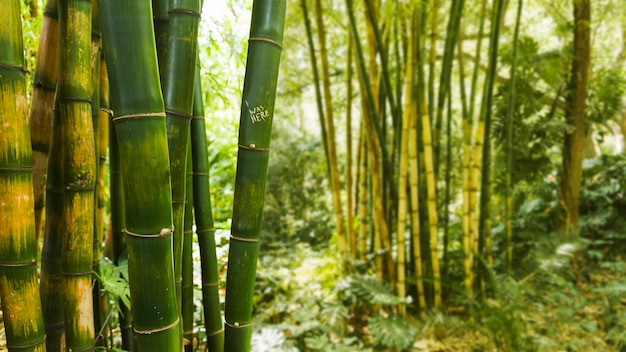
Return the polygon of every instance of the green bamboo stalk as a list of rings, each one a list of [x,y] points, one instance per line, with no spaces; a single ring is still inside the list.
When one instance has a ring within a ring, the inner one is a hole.
[[[37,246],[34,213],[34,193],[33,186],[31,140],[27,117],[28,115],[21,20],[20,1],[14,0],[0,2],[0,12],[4,16],[0,24],[0,136],[0,193],[2,197],[0,204],[0,297],[2,301],[3,319],[6,335],[7,347],[9,351],[45,351],[45,336],[41,305],[38,293],[39,289],[36,264]]]
[[[94,146],[97,154],[96,165],[95,204],[93,241],[92,264],[92,270],[96,273],[100,273],[99,267],[102,254],[102,245],[104,238],[104,165],[101,155],[106,154],[106,146],[102,152],[101,141],[101,126],[100,91],[101,41],[100,26],[98,14],[98,1],[93,1],[92,6],[91,60],[92,101],[91,110],[94,135]],[[96,345],[101,346],[106,346],[106,333],[107,327],[105,323],[109,308],[106,293],[99,280],[94,280],[93,285],[94,326],[96,334]],[[108,119],[106,125],[108,127]]]
[[[513,55],[510,73],[510,87],[507,107],[506,153],[507,151],[506,162],[505,191],[505,240],[506,262],[506,273],[511,276],[512,270],[512,236],[513,232],[512,225],[513,212],[512,205],[512,172],[513,150],[513,128],[515,108],[516,80],[516,76],[518,53],[518,47],[519,31],[523,6],[523,0],[518,0],[518,4],[516,18],[513,41]]]
[[[430,14],[430,43],[428,53],[428,75],[426,101],[427,113],[431,120],[431,124],[434,126],[433,131],[433,146],[435,162],[435,173],[437,178],[439,172],[439,168],[438,164],[440,147],[440,120],[435,119],[437,116],[434,110],[435,106],[435,73],[437,57],[437,35],[439,20],[439,11],[440,7],[439,0],[431,0],[430,9],[424,12]],[[426,27],[426,19],[424,16],[424,30]],[[429,6],[425,0],[424,4],[426,8]],[[446,69],[442,62],[442,71]]]
[[[112,120],[109,119],[109,147],[110,198],[111,210],[110,219],[111,229],[113,240],[113,256],[112,261],[117,265],[127,262],[126,251],[127,251],[125,237],[125,216],[124,197],[117,136]],[[123,350],[132,351],[136,350],[134,342],[132,326],[132,317],[130,309],[121,299],[117,303],[120,308],[119,323],[121,332],[122,344],[121,346]],[[107,119],[112,112],[109,110],[108,93],[105,100],[101,100],[102,110],[107,109]],[[103,61],[104,67],[107,61]]]
[[[357,66],[360,79],[363,83],[362,87],[365,92],[365,106],[369,112],[367,116],[372,126],[381,149],[382,169],[389,186],[393,203],[397,203],[397,188],[394,180],[390,174],[392,170],[389,154],[386,146],[384,142],[384,136],[379,120],[379,113],[375,101],[374,93],[372,87],[371,80],[366,69],[364,55],[357,26],[353,8],[354,7],[353,0],[346,0],[346,9],[348,14],[351,32],[354,39]]]
[[[309,56],[311,63],[315,93],[316,108],[317,108],[321,132],[322,142],[324,149],[327,170],[330,170],[329,159],[328,142],[326,120],[324,116],[324,112],[322,100],[322,95],[320,85],[319,73],[317,65],[317,57],[314,43],[309,15],[308,13],[307,0],[301,0],[301,6],[305,27],[306,36],[309,49]]]
[[[62,278],[62,259],[63,237],[65,225],[62,217],[63,202],[63,192],[59,191],[62,187],[61,156],[63,149],[61,137],[61,125],[59,119],[58,109],[55,108],[53,119],[49,151],[51,155],[48,159],[48,173],[46,183],[46,198],[48,206],[45,207],[45,216],[44,241],[42,250],[41,281],[41,297],[45,329],[47,337],[46,344],[46,350],[52,352],[65,351],[64,306],[58,302],[64,302],[64,296]]]
[[[36,67],[29,115],[33,160],[33,175],[35,206],[35,216],[37,239],[43,229],[42,221],[45,205],[45,192],[47,168],[47,162],[50,145],[54,103],[58,72],[58,5],[57,0],[48,0],[46,2],[36,58]]]
[[[446,106],[446,99],[448,98],[451,84],[451,75],[456,44],[458,37],[460,24],[464,6],[464,0],[453,0],[451,4],[450,15],[448,19],[441,70],[436,109],[435,125],[435,144],[436,174],[438,175],[440,155],[441,155],[441,129],[443,118],[444,107]]]
[[[191,148],[191,141],[189,141],[187,151],[186,176],[186,202],[184,218],[184,230],[182,248],[183,251],[182,256],[182,305],[183,329],[184,347],[185,351],[191,350],[193,339],[193,327],[194,323],[193,316],[194,309],[193,294],[193,248],[192,250],[193,241],[193,174]]]
[[[95,334],[93,320],[92,271],[92,261],[95,207],[96,158],[91,107],[91,1],[79,0],[59,0],[59,75],[57,92],[63,149],[61,158],[64,199],[63,218],[65,225],[62,266],[65,293],[64,308],[65,312],[66,348],[70,350],[82,351],[93,350]]]
[[[255,0],[253,4],[248,53],[241,108],[237,170],[235,184],[231,238],[228,263],[225,310],[225,351],[249,351],[252,331],[252,312],[257,261],[269,155],[270,140],[281,51],[285,18],[286,0]]]
[[[490,217],[491,177],[491,125],[493,94],[497,65],[497,59],[499,43],[499,38],[504,4],[504,0],[497,0],[494,4],[494,9],[491,21],[491,29],[488,67],[481,105],[480,120],[484,122],[484,128],[482,148],[482,162],[479,213],[479,230],[478,253],[483,255],[490,268],[493,264],[491,246],[491,221]],[[478,270],[479,278],[479,283],[481,286],[487,274],[484,270]],[[477,155],[481,148],[477,145]],[[480,165],[480,160],[477,160],[477,165]],[[480,252],[484,249],[484,253]]]
[[[159,54],[160,74],[165,107],[172,190],[172,203],[174,227],[174,262],[176,289],[179,310],[182,314],[182,280],[183,233],[185,206],[185,190],[186,154],[193,108],[193,94],[194,88],[195,66],[197,55],[197,37],[200,14],[200,0],[172,0],[168,11],[167,34],[159,34],[167,37],[167,46],[161,49],[166,51]],[[158,36],[156,45],[161,46],[159,42],[162,38]]]
[[[390,106],[392,115],[397,119],[399,116],[399,108],[396,104],[396,100],[394,96],[393,90],[390,79],[390,72],[388,62],[387,53],[384,48],[382,35],[377,21],[375,15],[374,6],[371,0],[365,0],[366,13],[371,24],[374,36],[375,49],[379,56],[382,70],[381,75],[385,89],[385,93]]]
[[[115,115],[113,119],[118,142],[124,197],[130,287],[134,328],[138,351],[181,351],[181,331],[174,284],[171,191],[164,104],[162,98],[152,20],[152,7],[150,1],[102,0],[100,6],[103,46],[108,67],[108,73],[111,90],[110,100]]]
[[[166,61],[167,54],[169,43],[168,45],[169,31],[169,12],[172,0],[152,0],[154,28],[154,32],[156,43],[158,62],[160,63],[159,72],[163,74],[165,67],[162,63]]]
[[[194,117],[191,122],[191,141],[193,165],[193,203],[197,234],[201,260],[203,309],[207,340],[207,347],[210,352],[222,352],[224,344],[224,330],[222,320],[218,287],[219,277],[218,272],[214,226],[211,207],[208,158],[206,133],[199,64],[196,65],[196,74],[194,96]]]

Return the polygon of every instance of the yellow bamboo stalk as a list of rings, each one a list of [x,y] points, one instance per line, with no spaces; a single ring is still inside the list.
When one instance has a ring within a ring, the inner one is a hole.
[[[49,0],[46,2],[36,58],[36,67],[29,116],[33,156],[33,177],[35,204],[35,217],[37,238],[43,230],[42,222],[45,204],[45,189],[52,122],[53,116],[54,98],[58,73],[58,29],[57,0]]]
[[[360,130],[359,147],[359,175],[358,179],[359,185],[359,250],[359,259],[365,260],[367,252],[368,223],[367,220],[368,209],[367,205],[368,201],[367,162],[368,155],[367,150],[367,142],[365,138],[365,132],[362,121]]]
[[[347,247],[345,225],[341,196],[341,191],[338,168],[334,122],[332,96],[330,89],[330,73],[326,41],[325,28],[322,11],[321,0],[315,0],[315,10],[318,39],[320,46],[320,54],[322,65],[323,92],[324,100],[325,114],[327,125],[327,140],[329,163],[329,170],[333,199],[335,214],[337,225],[337,235],[339,255],[342,264],[347,259],[346,252]]]
[[[417,146],[417,114],[410,114],[409,119],[408,152],[409,164],[409,175],[411,222],[411,231],[413,247],[413,259],[416,278],[417,300],[423,316],[426,305],[423,277],[423,272],[421,252],[420,232],[419,209],[419,172]],[[416,107],[414,103],[412,107],[415,111]]]
[[[409,121],[413,112],[411,108],[413,104],[412,94],[413,76],[413,40],[409,37],[407,52],[407,62],[405,76],[405,85],[404,89],[405,97],[405,104],[403,114],[400,148],[399,181],[397,224],[397,274],[398,278],[397,287],[397,295],[403,298],[406,294],[405,271],[405,259],[406,253],[405,236],[405,232],[407,217],[407,194],[406,190],[408,170],[408,147]],[[406,314],[406,305],[399,305],[399,314],[403,316]]]
[[[430,116],[426,113],[427,109],[424,105],[422,117],[422,137],[424,149],[424,156],[427,187],[427,200],[430,240],[430,248],[432,259],[434,302],[434,307],[437,308],[441,307],[442,300],[441,295],[441,283],[438,253],[438,217],[437,210],[436,187],[433,152],[432,137],[432,131],[430,123]]]

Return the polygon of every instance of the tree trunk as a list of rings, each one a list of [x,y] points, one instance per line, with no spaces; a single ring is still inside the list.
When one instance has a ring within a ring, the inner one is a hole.
[[[574,0],[574,29],[573,58],[567,100],[566,121],[574,130],[564,135],[563,160],[559,187],[560,193],[562,215],[560,221],[561,229],[572,235],[577,235],[579,224],[579,198],[582,175],[582,165],[585,140],[585,117],[586,99],[590,60],[590,0]]]

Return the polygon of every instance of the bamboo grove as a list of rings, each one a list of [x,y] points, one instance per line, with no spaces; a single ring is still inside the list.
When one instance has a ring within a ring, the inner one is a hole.
[[[218,291],[218,272],[209,188],[208,147],[198,61],[198,29],[202,3],[198,0],[151,1],[101,0],[48,0],[45,4],[29,112],[20,1],[2,0],[0,6],[5,17],[0,26],[0,133],[0,170],[2,202],[0,208],[0,291],[9,351],[91,351],[112,346],[108,331],[112,314],[118,317],[123,349],[142,351],[178,351],[191,348],[194,338],[192,241],[194,217],[201,251],[204,310],[209,351],[245,351],[250,349],[252,299],[260,226],[286,6],[285,0],[254,0],[241,112],[240,150],[231,252],[224,329]],[[103,247],[120,280],[128,280],[130,286],[108,298],[103,268]],[[105,244],[105,192],[110,194],[110,233]],[[40,281],[37,274],[37,240],[43,240]]]
[[[283,44],[296,36],[284,36],[285,19],[296,13],[297,40],[312,75],[298,76],[299,83],[312,86],[325,162],[334,229],[333,241],[340,279],[361,272],[392,285],[399,299],[392,314],[422,316],[432,310],[446,310],[455,298],[463,297],[463,309],[469,311],[493,293],[494,274],[512,275],[519,260],[514,249],[514,188],[525,165],[517,165],[515,139],[519,134],[520,94],[535,95],[535,88],[522,85],[523,63],[519,56],[525,40],[519,33],[526,1],[485,0],[417,1],[361,0],[299,0],[288,9],[286,0],[253,0],[245,75],[243,79],[226,282],[221,288],[210,187],[209,138],[205,118],[206,88],[201,85],[199,34],[202,0],[45,0],[31,92],[27,86],[21,19],[23,4],[17,0],[0,0],[0,150],[0,294],[9,351],[90,351],[111,347],[111,319],[117,319],[122,349],[130,351],[190,351],[195,341],[192,241],[197,238],[201,263],[201,290],[208,351],[251,351],[257,263],[261,248],[263,216],[273,122]],[[560,129],[562,161],[558,176],[558,222],[562,233],[575,238],[579,231],[579,201],[584,143],[588,137],[585,107],[590,75],[591,0],[569,0],[572,50],[565,81],[537,99],[548,116],[560,114],[566,126]],[[113,293],[103,276],[130,284]],[[338,62],[335,48],[344,46]]]
[[[514,126],[520,107],[516,100],[516,73],[525,69],[517,59],[520,24],[524,1],[483,0],[419,1],[346,0],[340,4],[316,0],[301,0],[299,4],[309,57],[313,89],[320,125],[335,213],[338,258],[345,277],[363,271],[363,263],[372,263],[365,272],[391,284],[399,297],[413,296],[413,304],[399,304],[395,314],[405,315],[408,310],[420,315],[431,309],[445,309],[446,303],[461,294],[468,307],[489,296],[494,274],[511,274],[517,258],[513,256],[513,180],[519,180],[513,173],[525,165],[515,165]],[[589,68],[589,0],[568,2],[574,9],[575,34],[570,31],[576,52],[568,64],[572,65],[566,95],[560,89],[543,103],[553,116],[556,104],[576,133],[563,132],[563,161],[559,192],[562,196],[560,217],[562,230],[575,238],[578,233],[578,200],[584,139],[584,96]],[[328,50],[329,33],[345,36],[348,48],[338,55]],[[495,217],[504,224],[503,238],[493,239],[493,222]],[[499,167],[506,181],[496,180],[492,169],[496,160],[504,165]],[[501,42],[506,42],[510,59],[502,67]],[[494,263],[496,241],[505,264],[496,267]],[[493,208],[494,191],[502,198],[503,210]],[[462,258],[451,259],[450,246],[462,249]],[[337,121],[345,121],[345,137],[336,133]],[[347,95],[335,96],[330,92],[345,84]],[[343,150],[345,163],[337,163],[337,150]],[[563,94],[568,98],[566,103],[559,102]],[[347,15],[339,21],[337,12]],[[507,107],[503,112],[495,108],[503,105]],[[339,57],[346,60],[328,64]],[[505,103],[495,101],[506,95]],[[494,135],[498,135],[498,144],[494,145]],[[346,169],[344,176],[336,170]],[[353,118],[358,111],[360,120]],[[343,112],[346,118],[336,117]]]

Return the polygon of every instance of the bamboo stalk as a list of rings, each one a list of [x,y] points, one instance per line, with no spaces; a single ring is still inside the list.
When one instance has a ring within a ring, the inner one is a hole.
[[[341,271],[345,271],[345,263],[347,259],[347,242],[344,216],[343,211],[337,154],[336,138],[332,96],[331,91],[330,76],[330,72],[326,42],[325,25],[323,19],[321,0],[315,0],[315,15],[320,53],[322,72],[322,85],[325,111],[324,113],[327,132],[328,161],[330,182],[332,189],[333,202],[335,212],[338,249],[341,266]]]
[[[63,305],[57,302],[64,302],[64,294],[62,282],[62,260],[63,236],[65,226],[62,215],[63,203],[63,192],[58,191],[63,188],[62,179],[62,171],[60,166],[63,147],[61,139],[61,125],[59,119],[58,109],[55,109],[53,119],[49,151],[47,180],[46,181],[46,197],[48,205],[45,209],[45,215],[44,240],[41,257],[41,278],[40,289],[46,336],[46,350],[52,352],[65,351],[65,341],[64,312]]]
[[[402,125],[402,130],[400,147],[399,176],[399,192],[397,218],[397,270],[398,274],[397,291],[398,296],[402,297],[406,297],[406,284],[405,280],[406,268],[406,248],[405,233],[407,218],[407,208],[408,158],[409,121],[414,110],[412,109],[413,99],[412,100],[413,91],[414,77],[413,68],[415,64],[413,57],[413,38],[409,37],[407,44],[407,55],[405,72],[404,91],[405,96]],[[406,315],[406,306],[400,304],[399,312],[402,316]]]
[[[354,214],[355,216],[354,201],[355,197],[353,191],[354,187],[353,174],[353,159],[352,114],[352,100],[353,91],[352,80],[353,72],[352,68],[353,52],[353,40],[351,35],[348,31],[347,75],[346,79],[347,85],[346,120],[346,172],[345,176],[346,180],[346,196],[347,200],[346,204],[347,212],[347,232],[349,255],[350,260],[356,260],[357,256],[357,239],[354,224]]]
[[[109,108],[108,93],[106,93],[106,100],[101,100],[101,106],[106,110],[109,127],[109,145],[110,165],[109,169],[110,177],[110,196],[111,212],[110,217],[111,231],[111,235],[113,239],[113,263],[119,266],[123,263],[127,263],[127,251],[125,237],[125,214],[123,184],[122,177],[117,136],[113,122],[109,117],[111,117]],[[122,345],[122,349],[129,351],[136,351],[133,337],[132,322],[132,318],[130,308],[121,299],[116,303],[120,306],[119,322],[121,333]],[[104,70],[107,61],[103,61]]]
[[[478,73],[480,69],[480,59],[482,51],[482,40],[486,15],[486,10],[487,0],[481,0],[481,12],[479,27],[478,38],[476,46],[476,58],[472,75],[470,91],[468,114],[468,130],[469,136],[466,136],[466,146],[465,151],[468,151],[467,145],[468,143],[472,151],[467,162],[468,174],[467,192],[468,192],[467,200],[469,211],[469,228],[467,234],[468,237],[467,242],[465,273],[465,286],[468,296],[472,297],[473,293],[472,282],[473,284],[475,274],[473,268],[478,246],[478,210],[476,206],[478,197],[479,187],[478,180],[480,172],[480,165],[475,164],[475,155],[481,155],[476,152],[476,148],[482,148],[482,138],[484,131],[484,123],[479,118],[476,123],[475,133],[475,137],[472,144],[471,135],[472,123],[474,116]]]
[[[77,0],[59,0],[59,74],[57,92],[63,149],[61,158],[64,199],[63,218],[65,225],[62,262],[63,282],[65,292],[64,307],[65,312],[66,348],[70,350],[84,351],[93,350],[95,334],[93,320],[92,270],[93,244],[95,213],[95,193],[96,171],[95,141],[91,109],[92,84],[91,79],[91,1]]]
[[[0,205],[0,294],[7,347],[9,351],[45,351],[45,336],[41,305],[38,293],[39,289],[36,264],[37,246],[34,213],[34,200],[31,138],[27,119],[28,115],[22,34],[20,1],[0,1],[0,12],[4,16],[0,26],[0,136],[0,194],[2,198]]]
[[[227,274],[225,311],[225,351],[249,351],[252,329],[252,305],[262,217],[272,123],[285,17],[286,0],[255,0],[253,4],[246,72],[244,83],[241,111],[239,137],[239,147],[235,185],[231,237]]]
[[[212,214],[210,192],[210,174],[209,169],[203,99],[200,77],[199,61],[196,67],[196,74],[194,96],[194,117],[191,122],[191,150],[193,162],[193,201],[196,230],[200,252],[202,279],[202,292],[204,311],[203,309],[207,340],[207,347],[210,352],[216,351],[220,352],[224,351],[224,330],[221,313],[219,292],[218,288],[219,280],[215,238],[215,229]]]
[[[490,268],[493,263],[491,248],[491,221],[490,217],[491,177],[491,123],[493,99],[493,94],[497,65],[497,59],[499,43],[499,37],[502,19],[504,0],[497,0],[494,4],[494,9],[491,21],[491,29],[488,67],[483,94],[479,119],[479,124],[483,123],[484,129],[480,137],[483,141],[476,144],[474,162],[476,167],[482,166],[481,172],[480,199],[480,212],[478,228],[478,245],[477,252],[479,256],[484,248],[484,258]],[[484,275],[480,273],[485,270],[478,270],[480,287],[484,286]]]
[[[193,290],[194,292],[193,275],[193,195],[193,174],[191,148],[191,140],[188,144],[186,170],[186,193],[185,198],[187,203],[185,207],[184,226],[182,249],[182,298],[183,336],[184,339],[183,344],[185,351],[191,350],[194,338],[193,329],[194,322],[193,317],[194,309]]]
[[[29,115],[33,160],[33,177],[35,204],[35,216],[37,239],[43,230],[42,221],[46,200],[45,196],[46,180],[53,115],[54,103],[58,72],[58,0],[47,0],[44,9],[44,13],[36,59],[36,67]]]
[[[516,80],[517,61],[519,32],[523,2],[522,0],[518,0],[518,4],[516,17],[516,21],[513,40],[513,61],[511,65],[510,78],[510,85],[507,114],[507,125],[506,140],[507,148],[505,190],[505,240],[506,262],[506,274],[512,275],[512,236],[513,232],[512,225],[513,212],[512,205],[512,171],[513,149],[513,128],[515,108]]]
[[[91,61],[92,100],[91,109],[94,137],[94,147],[97,154],[96,165],[95,202],[92,265],[93,272],[100,273],[99,267],[102,256],[102,244],[104,240],[105,192],[105,180],[104,175],[106,158],[102,162],[102,156],[106,154],[106,143],[103,152],[101,144],[103,137],[101,132],[103,128],[100,123],[101,117],[100,101],[101,53],[101,41],[100,26],[98,14],[98,2],[94,1],[92,5]],[[106,318],[110,309],[106,291],[98,280],[94,280],[93,287],[94,326],[96,334],[96,346],[106,346],[106,336],[108,329],[106,325]],[[108,115],[105,119],[108,128]],[[103,139],[108,139],[108,135]]]
[[[166,46],[162,48],[159,54],[159,65],[165,107],[172,190],[172,204],[174,227],[174,264],[178,309],[182,315],[182,280],[183,233],[185,206],[185,190],[187,151],[193,107],[193,100],[198,28],[200,16],[200,0],[171,0],[169,5],[168,14],[167,33],[160,33],[166,40]],[[159,47],[164,45],[157,40]]]
[[[152,6],[150,1],[102,0],[100,4],[100,13],[105,54],[111,91],[110,97],[119,150],[125,206],[126,239],[128,251],[128,264],[134,329],[138,351],[180,351],[182,338],[177,306],[174,279],[172,226],[172,196],[163,98],[161,92],[152,18]]]

